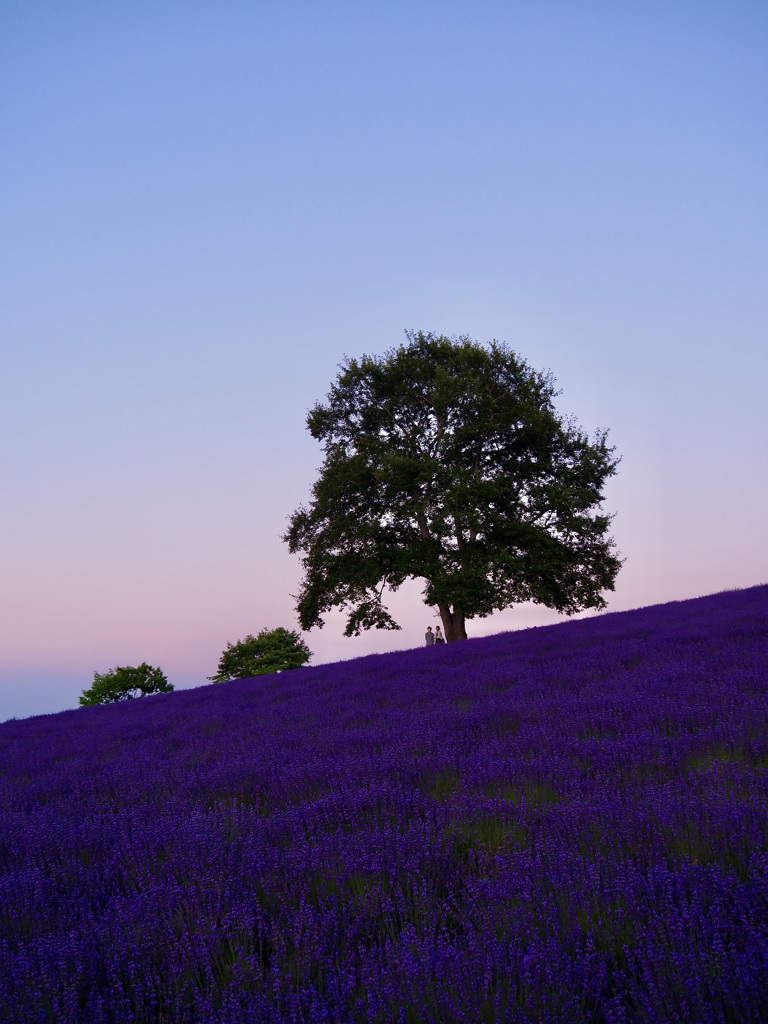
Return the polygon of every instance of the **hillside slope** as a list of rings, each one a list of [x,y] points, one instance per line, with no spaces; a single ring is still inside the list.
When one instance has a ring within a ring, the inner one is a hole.
[[[557,1021],[654,1022],[761,1021],[768,1017],[768,585],[746,590],[429,649],[419,649],[0,725],[0,1018],[23,1024],[308,1021]]]

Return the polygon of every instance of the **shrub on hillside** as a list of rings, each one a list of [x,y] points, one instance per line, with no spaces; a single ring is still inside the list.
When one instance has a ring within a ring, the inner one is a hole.
[[[118,702],[162,692],[170,692],[174,689],[160,668],[151,666],[145,662],[138,666],[119,666],[103,674],[95,672],[92,686],[84,691],[79,700],[80,706],[90,706]]]
[[[232,679],[245,678],[301,667],[309,661],[311,652],[299,633],[280,627],[271,630],[263,628],[256,637],[250,634],[235,644],[228,643],[220,658],[217,673],[208,679],[215,682],[224,682]]]

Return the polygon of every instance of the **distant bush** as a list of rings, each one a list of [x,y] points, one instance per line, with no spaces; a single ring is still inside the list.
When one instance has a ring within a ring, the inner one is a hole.
[[[239,640],[234,644],[229,643],[220,658],[217,673],[208,679],[215,682],[220,682],[298,668],[307,663],[312,655],[299,633],[279,627],[274,629],[262,629],[256,637],[248,633],[244,640]]]
[[[118,702],[162,692],[170,692],[174,689],[160,668],[154,667],[145,662],[136,667],[128,666],[117,667],[103,674],[94,672],[93,686],[85,690],[79,700],[80,706],[90,706]]]

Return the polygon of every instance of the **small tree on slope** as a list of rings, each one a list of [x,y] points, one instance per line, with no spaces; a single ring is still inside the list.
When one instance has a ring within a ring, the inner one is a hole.
[[[90,706],[118,702],[159,693],[170,692],[174,689],[160,668],[154,667],[145,662],[136,667],[128,666],[117,667],[103,674],[94,672],[93,686],[85,690],[79,699],[80,706]]]
[[[302,629],[323,625],[323,614],[336,605],[349,610],[346,636],[371,628],[399,629],[381,601],[385,587],[395,590],[408,578],[422,578],[426,605],[439,609],[448,642],[466,638],[465,620],[530,600],[567,613],[606,606],[601,592],[612,589],[621,564],[608,531],[612,516],[599,512],[604,484],[619,464],[601,430],[591,443],[572,419],[560,417],[553,406],[554,391],[552,375],[536,372],[502,343],[483,347],[468,339],[406,332],[409,343],[380,356],[345,360],[325,404],[316,404],[307,417],[309,431],[324,444],[325,458],[309,505],[294,512],[284,538],[292,552],[303,553],[304,580],[296,603]]]
[[[309,648],[297,632],[279,627],[272,630],[262,629],[256,637],[250,634],[235,644],[228,643],[220,658],[217,673],[208,679],[215,682],[223,682],[234,679],[251,677],[300,667],[308,662],[311,656]]]

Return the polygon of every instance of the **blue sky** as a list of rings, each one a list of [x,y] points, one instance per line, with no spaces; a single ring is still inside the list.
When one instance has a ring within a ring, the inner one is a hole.
[[[590,431],[605,425],[624,460],[606,495],[625,562],[609,607],[626,608],[767,581],[765,418],[768,305],[768,9],[759,3],[233,3],[9,3],[0,10],[0,468],[3,484],[0,566],[0,718],[71,707],[95,670],[145,660],[161,665],[177,687],[202,684],[225,644],[267,625],[293,625],[299,565],[279,539],[291,510],[306,499],[322,455],[303,425],[308,408],[326,393],[342,355],[381,352],[402,342],[405,327],[506,341],[537,368],[551,368],[563,392],[558,404]],[[414,584],[392,601],[404,630],[346,640],[338,618],[306,637],[319,662],[415,644],[429,622]],[[523,607],[469,624],[474,635],[553,621],[547,610]]]

